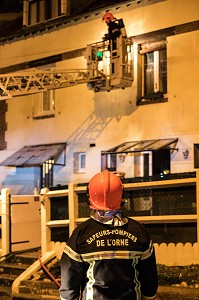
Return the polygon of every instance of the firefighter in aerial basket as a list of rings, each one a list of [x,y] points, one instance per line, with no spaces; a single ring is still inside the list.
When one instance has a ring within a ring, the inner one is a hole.
[[[121,33],[124,38],[128,37],[127,36],[125,26],[123,20],[124,19],[117,19],[111,14],[113,13],[108,12],[103,16],[102,20],[107,24],[108,28],[108,34],[105,34],[104,39],[115,39],[121,35]]]
[[[89,219],[76,227],[69,239],[63,251],[60,263],[61,269],[61,277],[60,298],[63,300],[73,300],[77,299],[86,300],[107,300],[111,299],[136,300],[140,300],[155,299],[158,285],[156,262],[154,248],[149,235],[144,226],[132,219],[124,216],[121,207],[122,202],[123,186],[119,177],[113,173],[106,170],[95,175],[90,181],[88,187],[89,204],[91,209],[91,214]]]
[[[105,37],[101,38],[105,41],[108,40],[109,42],[109,50],[112,49],[112,51],[116,50],[117,48],[117,38],[119,38],[121,34],[123,38],[126,38],[127,36],[125,26],[123,20],[124,19],[117,19],[109,12],[108,12],[103,16],[102,20],[107,24],[108,28],[108,33],[103,36]]]

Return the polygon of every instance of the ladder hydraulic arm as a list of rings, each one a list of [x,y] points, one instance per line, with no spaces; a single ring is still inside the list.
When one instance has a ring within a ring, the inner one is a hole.
[[[95,78],[89,78],[89,74],[87,70],[76,69],[74,70],[65,70],[47,71],[43,71],[35,70],[37,71],[28,72],[24,71],[23,73],[13,73],[2,75],[0,75],[0,100],[5,100],[9,99],[13,97],[31,94],[37,93],[41,93],[48,90],[64,88],[83,83],[86,83],[99,80],[105,80],[104,74],[99,74],[99,76]]]
[[[54,70],[42,71],[37,69],[32,71],[24,71],[0,75],[0,100],[7,100],[13,97],[37,93],[41,93],[47,90],[65,88],[84,83],[87,83],[89,89],[93,89],[94,92],[103,91],[108,91],[115,89],[128,87],[132,85],[133,77],[132,43],[130,39],[121,36],[117,38],[117,48],[113,50],[110,41],[104,41],[94,44],[88,45],[86,50],[85,57],[87,61],[87,69],[61,70]]]

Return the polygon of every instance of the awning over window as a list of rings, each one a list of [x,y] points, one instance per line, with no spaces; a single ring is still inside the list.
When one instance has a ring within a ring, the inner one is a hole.
[[[2,162],[1,161],[0,166],[24,167],[34,167],[43,165],[45,163],[50,160],[54,160],[52,164],[57,164],[62,165],[64,164],[59,163],[56,162],[64,151],[64,162],[65,164],[65,155],[66,143],[55,143],[53,144],[34,145],[32,146],[25,146],[19,150]]]
[[[125,142],[114,147],[106,151],[101,151],[102,155],[111,154],[128,153],[139,152],[150,151],[154,151],[162,149],[167,149],[176,150],[176,146],[178,139],[179,138],[174,138],[176,139],[161,139],[147,140],[135,141]]]

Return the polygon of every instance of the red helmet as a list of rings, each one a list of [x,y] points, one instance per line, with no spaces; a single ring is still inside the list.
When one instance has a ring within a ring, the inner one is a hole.
[[[111,14],[113,13],[107,13],[103,16],[102,20],[108,23],[113,20],[115,19],[113,15]]]
[[[104,170],[104,171],[95,175],[90,181],[88,186],[89,194],[90,200],[89,198],[91,208],[101,210],[116,210],[120,208],[121,203],[122,199],[123,187],[122,183],[119,177],[112,173],[107,170]]]

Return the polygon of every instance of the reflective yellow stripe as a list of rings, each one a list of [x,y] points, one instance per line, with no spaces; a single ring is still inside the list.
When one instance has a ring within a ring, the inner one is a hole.
[[[135,285],[136,299],[141,299],[141,291],[140,289],[141,287],[139,279],[138,280],[139,273],[136,267],[136,266],[138,263],[138,259],[134,259],[132,264],[134,271],[135,269],[135,274],[134,281]]]
[[[131,259],[140,258],[143,260],[148,258],[149,257],[150,257],[153,252],[153,247],[152,242],[149,247],[146,251],[142,253],[141,251],[127,251],[123,250],[109,251],[101,251],[82,254],[81,255],[72,250],[68,245],[65,246],[64,251],[70,258],[76,261],[80,262],[87,261],[87,262],[95,260],[112,259]]]
[[[151,255],[153,252],[153,245],[151,240],[149,247],[146,251],[142,253],[141,258],[142,260],[146,259],[151,256]]]
[[[67,254],[70,258],[79,262],[82,262],[81,256],[70,248],[68,245],[66,245],[63,251],[63,252]]]
[[[151,297],[146,296],[142,295],[142,300],[155,300],[156,299],[156,295],[155,295]]]
[[[89,280],[87,284],[86,285],[86,300],[91,300],[95,299],[93,297],[93,284],[95,283],[94,274],[94,269],[95,261],[91,261],[93,262],[90,262],[90,265],[87,272],[87,277]]]
[[[85,254],[82,254],[82,257],[83,261],[101,260],[106,259],[127,259],[140,258],[141,254],[141,252],[133,251],[123,251],[117,250],[119,251],[102,251]]]

